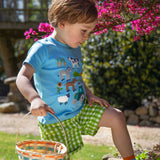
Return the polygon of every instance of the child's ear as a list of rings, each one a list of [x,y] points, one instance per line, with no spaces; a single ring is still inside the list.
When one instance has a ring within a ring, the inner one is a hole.
[[[65,25],[65,23],[63,22],[59,22],[58,25],[60,29],[64,29]]]

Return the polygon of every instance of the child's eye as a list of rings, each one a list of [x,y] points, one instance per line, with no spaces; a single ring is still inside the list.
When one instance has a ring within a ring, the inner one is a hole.
[[[82,30],[82,33],[86,33],[88,31],[86,30]]]

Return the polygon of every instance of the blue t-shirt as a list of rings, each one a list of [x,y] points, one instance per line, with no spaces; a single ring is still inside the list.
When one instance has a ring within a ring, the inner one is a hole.
[[[38,93],[44,102],[55,111],[55,114],[61,121],[66,120],[75,116],[79,113],[83,106],[84,102],[84,98],[86,94],[85,91],[84,86],[81,75],[82,75],[81,51],[80,47],[76,48],[72,48],[56,40],[49,36],[50,37],[35,42],[28,52],[26,59],[25,58],[24,63],[28,63],[35,69],[34,78],[34,83]],[[38,117],[39,121],[44,124],[51,124],[57,122],[57,121],[52,115],[48,114],[46,115],[48,116]]]

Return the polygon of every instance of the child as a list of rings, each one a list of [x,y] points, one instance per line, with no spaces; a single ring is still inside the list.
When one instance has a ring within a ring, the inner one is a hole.
[[[110,127],[112,131],[113,140],[124,160],[131,160],[135,159],[125,120],[122,113],[117,109],[109,107],[109,103],[105,100],[98,97],[92,94],[83,81],[81,76],[82,72],[81,51],[80,46],[84,41],[88,39],[97,22],[97,16],[98,14],[93,0],[54,0],[49,10],[48,15],[49,21],[54,28],[53,34],[47,38],[38,41],[31,47],[19,73],[16,82],[19,89],[24,96],[31,104],[31,112],[34,116],[38,116],[41,133],[42,138],[46,140],[54,140],[65,144],[63,131],[59,128],[59,124],[53,116],[46,111],[49,111],[53,113],[61,120],[67,134],[68,146],[68,155],[69,157],[83,146],[81,135],[89,134],[90,135],[95,135],[99,127]],[[33,75],[36,91],[32,86],[30,81]],[[89,106],[83,104],[86,95]],[[93,103],[97,103],[101,105],[101,107],[97,106],[92,106]]]

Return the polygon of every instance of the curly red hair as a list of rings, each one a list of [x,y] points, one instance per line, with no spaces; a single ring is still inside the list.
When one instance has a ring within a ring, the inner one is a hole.
[[[53,27],[57,27],[58,23],[61,22],[65,21],[72,24],[77,23],[89,23],[94,21],[97,19],[98,15],[97,9],[95,5],[95,1],[93,0],[53,0],[49,10],[48,13],[48,19],[50,23]]]

